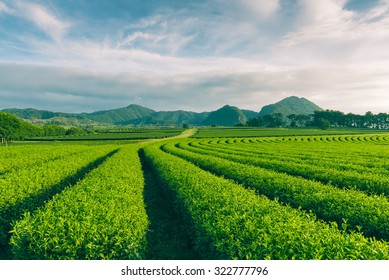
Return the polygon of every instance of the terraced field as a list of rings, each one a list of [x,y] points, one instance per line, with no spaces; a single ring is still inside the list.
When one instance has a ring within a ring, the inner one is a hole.
[[[0,244],[3,259],[29,259],[384,259],[389,260],[389,134],[374,135],[310,136],[291,136],[248,138],[178,138],[148,143],[119,145],[17,146],[0,149]]]

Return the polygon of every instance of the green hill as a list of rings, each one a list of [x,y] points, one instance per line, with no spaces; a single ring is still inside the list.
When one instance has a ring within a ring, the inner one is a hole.
[[[206,120],[202,122],[202,125],[207,125],[228,126],[233,126],[240,123],[245,123],[247,122],[247,118],[243,112],[238,108],[233,106],[225,105],[225,106],[215,111],[211,112]]]
[[[111,110],[99,111],[84,115],[88,117],[88,118],[96,122],[107,124],[120,124],[148,116],[155,112],[154,110],[144,107],[137,105],[133,104],[127,107],[115,109]]]
[[[40,119],[44,120],[49,119],[56,117],[67,117],[69,118],[82,117],[78,114],[59,113],[43,110],[39,110],[31,108],[23,109],[19,109],[14,108],[10,109],[5,109],[1,111],[8,113],[9,113],[15,116],[23,119],[27,119],[31,120],[36,119]]]
[[[145,125],[163,125],[161,126],[170,125],[176,125],[180,126],[183,124],[198,125],[206,119],[209,114],[206,112],[202,113],[198,113],[187,111],[177,110],[179,111],[162,111],[153,113],[146,117],[129,121],[124,124]]]
[[[281,113],[285,117],[292,114],[301,115],[308,115],[313,114],[315,110],[324,110],[312,102],[304,98],[300,98],[293,96],[284,99],[274,104],[264,106],[259,113],[260,116],[268,115],[272,115],[277,113]]]
[[[233,126],[240,123],[246,123],[248,119],[252,119],[258,116],[268,115],[280,113],[285,117],[292,114],[301,115],[307,115],[312,114],[316,110],[321,110],[321,108],[313,103],[304,98],[299,98],[293,96],[271,105],[264,106],[259,113],[248,110],[242,110],[236,107],[227,105],[215,111],[198,113],[189,111],[178,110],[178,111],[157,111],[138,105],[130,105],[127,107],[90,113],[72,114],[46,111],[29,108],[27,109],[4,109],[3,111],[35,124],[43,125],[46,124],[52,124],[70,126],[86,127],[102,125],[108,125],[169,126],[173,125],[178,126],[185,124],[196,126],[202,125],[207,126],[215,125],[222,126]]]
[[[241,109],[242,113],[246,116],[247,119],[251,119],[256,117],[258,116],[258,112],[256,112],[254,111]]]

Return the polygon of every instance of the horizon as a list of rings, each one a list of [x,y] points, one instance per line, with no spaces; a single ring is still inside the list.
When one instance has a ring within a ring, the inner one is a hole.
[[[388,112],[389,104],[389,52],[389,0],[272,0],[239,0],[228,2],[218,0],[160,1],[120,0],[116,1],[56,0],[0,0],[0,109],[13,108],[28,108],[67,113],[91,112],[123,107],[123,104],[136,104],[158,111],[173,111],[180,110],[196,112],[214,111],[226,104],[258,112],[263,106],[275,103],[289,96],[303,97],[324,108],[357,114]]]
[[[246,110],[259,113],[263,108],[264,106],[273,105],[279,102],[292,97],[303,99],[307,100],[311,102],[311,101],[303,97],[293,96],[289,96],[275,103],[265,105],[258,110],[256,111],[244,108],[241,108],[237,106],[229,104],[226,104],[220,107],[213,109],[209,111],[194,111],[178,109],[172,110],[154,110],[154,108],[143,106],[139,104],[131,104],[127,106],[124,107],[114,108],[102,110],[87,112],[76,112],[70,113],[58,111],[52,111],[44,109],[30,108],[0,108],[0,111],[9,109],[10,110],[16,109],[17,110],[29,110],[29,109],[41,111],[46,111],[54,113],[59,113],[76,114],[89,114],[99,112],[109,111],[118,109],[122,109],[127,108],[131,106],[139,106],[144,108],[153,110],[156,112],[172,112],[183,111],[202,114],[200,113],[210,113],[218,110],[223,108],[227,106],[234,107],[236,107],[241,110]],[[345,114],[364,115],[370,111],[367,111],[364,113],[347,112],[339,111],[341,112]],[[323,108],[319,105],[315,103],[312,104],[319,106],[323,111],[329,110],[332,111],[337,111],[339,110],[335,110],[328,108]],[[379,112],[375,114],[382,113],[384,113],[389,114],[389,112]]]

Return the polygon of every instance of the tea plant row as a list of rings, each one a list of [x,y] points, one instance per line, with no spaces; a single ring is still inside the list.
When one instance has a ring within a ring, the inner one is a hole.
[[[160,150],[160,144],[155,144],[145,148],[145,154],[163,183],[167,185],[176,195],[178,207],[187,214],[187,222],[191,227],[194,236],[196,248],[201,252],[204,258],[253,259],[363,259],[388,258],[388,243],[367,239],[359,233],[347,233],[339,230],[335,224],[328,224],[318,220],[314,216],[281,204],[231,181],[214,175],[185,160]],[[207,157],[204,161],[211,159]],[[171,144],[169,148],[175,145]]]
[[[146,235],[148,227],[148,220],[142,195],[144,182],[141,166],[136,148],[131,147],[121,149],[114,155],[97,168],[92,171],[81,181],[57,195],[49,202],[35,213],[27,215],[14,226],[11,242],[14,255],[19,259],[144,259],[146,248]]]

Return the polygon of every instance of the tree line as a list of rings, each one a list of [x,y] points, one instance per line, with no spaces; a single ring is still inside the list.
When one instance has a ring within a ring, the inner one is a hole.
[[[271,115],[258,116],[248,120],[244,126],[253,127],[267,127],[271,128],[286,127],[317,127],[321,129],[327,129],[331,127],[340,128],[355,128],[378,129],[380,130],[385,129],[389,129],[389,114],[385,113],[374,114],[370,111],[363,115],[361,115],[350,113],[346,114],[340,111],[330,110],[326,110],[322,111],[316,111],[310,115],[301,115],[293,114],[286,116],[280,113],[278,113]]]
[[[75,127],[66,128],[61,126],[50,124],[42,126],[33,125],[14,116],[8,113],[0,112],[0,138],[2,138],[4,142],[11,140],[22,140],[28,138],[34,137],[53,136],[78,135],[84,134],[86,133],[83,129]]]

